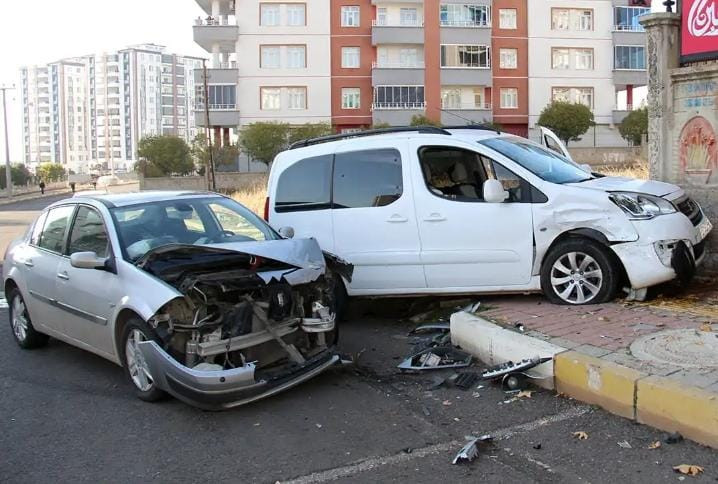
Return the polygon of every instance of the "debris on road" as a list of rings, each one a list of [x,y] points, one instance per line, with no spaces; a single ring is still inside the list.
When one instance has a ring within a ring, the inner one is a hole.
[[[673,470],[682,474],[693,476],[695,476],[703,472],[704,468],[700,466],[694,465],[682,464],[674,467],[673,466]]]
[[[431,323],[419,325],[408,333],[409,336],[430,332],[446,332],[450,331],[450,324],[447,322],[434,322],[436,323]]]
[[[533,449],[537,450],[541,450],[542,446],[541,442],[533,445]]]
[[[518,373],[522,373],[541,364],[552,360],[552,357],[544,357],[534,356],[536,357],[524,359],[516,363],[509,361],[486,369],[482,374],[482,379],[487,380],[494,380],[509,374]]]
[[[584,431],[579,431],[571,433],[573,434],[571,435],[579,440],[587,440],[588,438],[588,434]]]
[[[661,447],[661,442],[659,441],[655,441],[651,443],[647,448],[651,450],[657,449]]]
[[[532,398],[533,391],[523,390],[522,390],[517,393],[516,398]]]
[[[617,445],[622,448],[627,449],[632,449],[632,447],[630,443],[628,441],[624,440],[625,441],[621,441],[617,442]]]
[[[710,322],[705,322],[699,327],[700,331],[705,332],[712,332],[712,323]]]
[[[484,435],[477,438],[472,438],[457,454],[453,460],[451,464],[467,463],[471,462],[479,455],[478,444],[484,442],[489,442],[494,439],[489,435]]]
[[[452,376],[451,378],[455,386],[463,390],[467,390],[471,387],[478,381],[479,377],[478,373],[464,372],[462,373],[458,373]]]
[[[674,432],[674,433],[669,434],[665,437],[664,437],[663,441],[668,444],[675,444],[680,442],[684,440],[683,436],[678,432]]]
[[[476,313],[480,307],[481,303],[482,302],[478,301],[477,302],[469,304],[462,309],[463,312],[466,312],[472,314]]]
[[[472,361],[472,355],[449,346],[443,347],[428,348],[405,359],[402,363],[398,365],[398,369],[413,371],[418,371],[449,368],[461,368],[469,366]]]

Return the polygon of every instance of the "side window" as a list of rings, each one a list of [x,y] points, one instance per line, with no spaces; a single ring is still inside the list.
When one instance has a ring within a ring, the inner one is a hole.
[[[30,245],[39,245],[40,238],[48,213],[47,211],[42,213],[35,223],[31,236],[30,241]]]
[[[506,202],[517,202],[528,201],[529,195],[526,191],[528,186],[526,182],[504,166],[484,156],[480,156],[490,179],[498,179],[502,184],[503,188],[509,192],[509,196]]]
[[[280,213],[285,212],[313,210],[317,210],[330,208],[331,200],[331,186],[332,154],[302,159],[282,172],[278,180],[276,193],[275,210]]]
[[[556,141],[552,138],[548,136],[544,135],[545,144],[547,148],[562,156],[564,156],[564,152],[563,151]]]
[[[333,208],[345,208],[378,207],[388,205],[400,198],[403,191],[401,157],[399,152],[394,149],[376,149],[335,154],[333,188]]]
[[[438,196],[452,200],[468,202],[483,201],[483,183],[486,179],[486,172],[479,153],[468,150],[444,146],[430,146],[419,149],[419,156],[422,172],[429,191]]]
[[[72,228],[68,249],[68,254],[91,251],[96,253],[98,257],[107,257],[109,254],[109,242],[108,238],[101,215],[95,210],[85,206],[81,206],[78,210]]]
[[[39,247],[58,253],[62,253],[65,238],[70,218],[76,205],[65,205],[49,210],[46,221],[42,230],[38,244]]]

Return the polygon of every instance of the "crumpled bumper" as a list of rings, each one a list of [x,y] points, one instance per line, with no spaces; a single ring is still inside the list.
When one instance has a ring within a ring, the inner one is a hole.
[[[156,385],[176,398],[196,407],[208,410],[222,410],[246,404],[281,392],[312,378],[340,361],[339,355],[326,351],[290,369],[286,373],[268,380],[255,380],[255,364],[249,363],[240,368],[218,371],[199,371],[186,367],[178,362],[168,354],[154,341],[139,342],[139,348],[149,368],[150,373]]]

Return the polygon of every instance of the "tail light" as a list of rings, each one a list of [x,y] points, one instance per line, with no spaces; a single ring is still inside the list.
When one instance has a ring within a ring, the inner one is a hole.
[[[269,197],[266,197],[265,200],[263,217],[265,221],[269,222],[269,207],[270,201]]]

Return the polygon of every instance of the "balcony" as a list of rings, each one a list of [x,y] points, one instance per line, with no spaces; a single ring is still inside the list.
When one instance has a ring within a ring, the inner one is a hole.
[[[208,17],[205,19],[196,19],[193,29],[194,41],[208,52],[213,52],[214,46],[218,46],[220,52],[225,53],[231,53],[236,51],[236,44],[238,37],[238,27],[236,23],[230,22],[227,16],[222,16],[218,17]]]
[[[424,44],[423,19],[412,23],[404,23],[400,24],[380,22],[376,20],[372,20],[372,45],[387,44]]]
[[[613,41],[614,46],[619,45],[646,45],[646,34],[640,25],[637,27],[629,25],[614,25],[614,29],[612,33]]]
[[[209,123],[210,127],[236,127],[239,125],[240,113],[236,104],[209,104]],[[196,126],[206,127],[206,113],[203,103],[198,102],[194,112]]]
[[[642,106],[628,105],[624,108],[619,108],[618,106],[614,107],[612,115],[613,124],[618,125],[633,111],[641,108]]]
[[[638,86],[647,85],[647,71],[644,69],[624,69],[614,68],[613,73],[614,84],[619,88],[628,85]]]
[[[493,119],[492,107],[490,103],[479,104],[477,103],[457,104],[453,103],[442,103],[441,123],[447,125],[454,125],[464,123],[470,124],[473,123],[479,124],[491,122]]]
[[[384,62],[380,63],[374,62],[372,66],[372,81],[373,85],[419,85],[424,83],[424,62],[417,62],[412,64],[400,63],[390,63]]]
[[[383,123],[387,123],[394,126],[404,126],[409,125],[413,116],[419,114],[423,114],[426,106],[425,102],[420,102],[408,103],[372,103],[372,115],[374,124]]]
[[[217,2],[219,6],[219,14],[222,15],[234,14],[235,8],[235,0],[218,0]],[[196,0],[196,2],[208,15],[212,15],[212,6],[213,0]]]
[[[441,67],[441,85],[471,85],[492,86],[492,72],[490,67]]]
[[[229,62],[225,63],[221,63],[219,68],[207,68],[207,84],[237,84],[238,80],[238,71],[236,62]],[[194,69],[194,80],[196,86],[200,86],[204,83],[203,74],[203,68]]]

